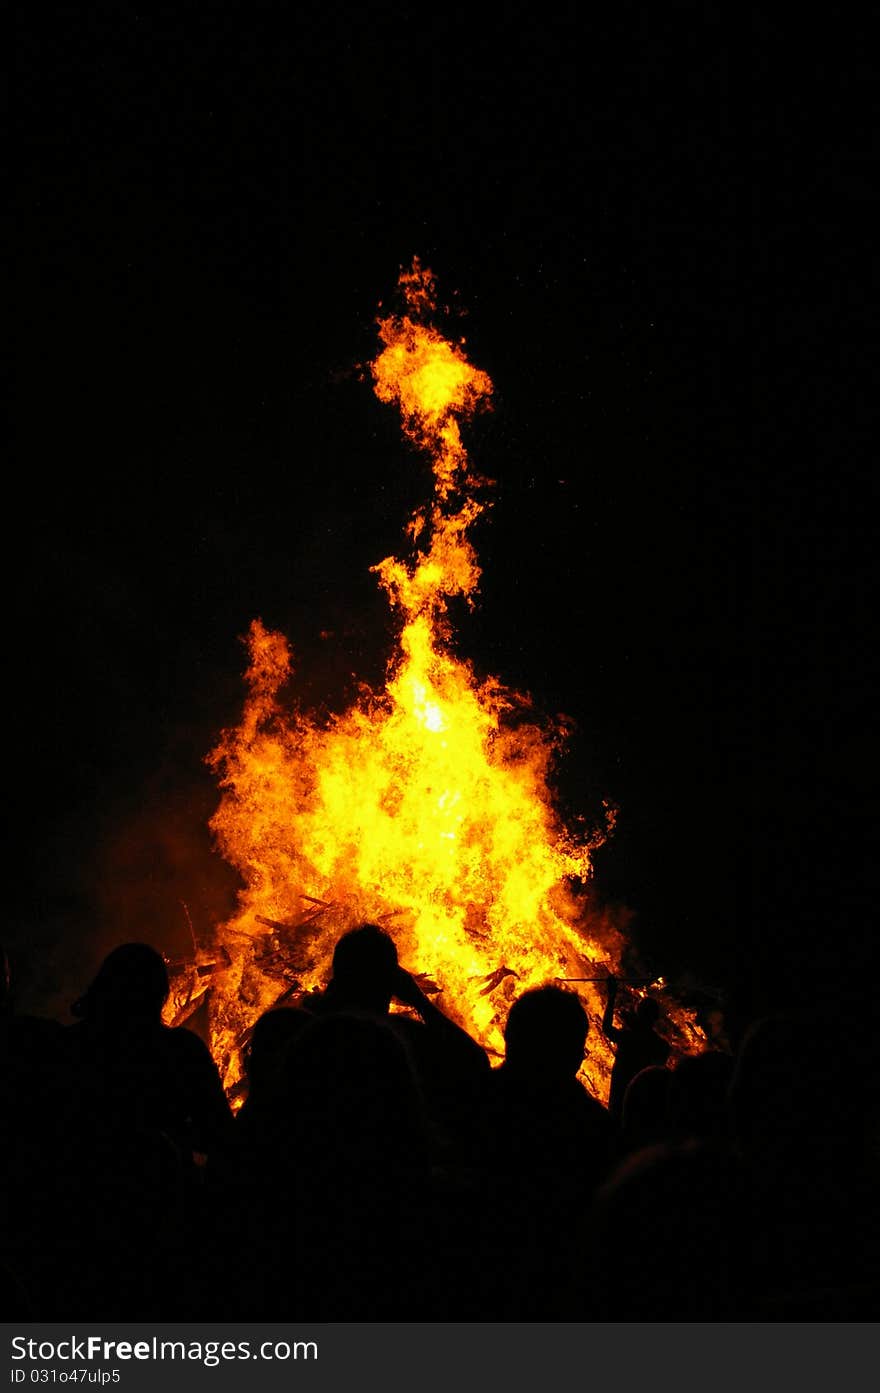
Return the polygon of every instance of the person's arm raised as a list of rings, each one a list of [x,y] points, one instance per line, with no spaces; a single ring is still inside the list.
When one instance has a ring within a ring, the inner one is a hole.
[[[616,975],[608,974],[608,993],[606,1005],[602,1020],[602,1030],[607,1039],[615,1043],[619,1041],[621,1032],[613,1023],[618,985]]]
[[[400,966],[397,971],[393,992],[395,999],[414,1010],[427,1028],[442,1036],[463,1055],[467,1054],[474,1064],[485,1068],[489,1067],[488,1057],[483,1049],[465,1030],[449,1019],[429,997],[420,984],[431,987],[436,985],[424,974],[412,974]]]

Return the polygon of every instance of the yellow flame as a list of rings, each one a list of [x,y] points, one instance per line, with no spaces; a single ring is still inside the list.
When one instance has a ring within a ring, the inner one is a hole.
[[[250,691],[239,727],[225,732],[210,758],[224,791],[212,825],[219,848],[244,878],[237,915],[217,931],[232,963],[216,982],[212,1000],[213,1043],[228,1085],[236,1080],[243,1034],[260,1013],[296,986],[307,991],[324,985],[338,934],[364,920],[385,922],[407,968],[429,974],[441,986],[440,1004],[492,1052],[502,1053],[502,1029],[510,1002],[525,988],[550,980],[597,976],[596,965],[616,966],[623,941],[613,919],[589,907],[584,891],[600,834],[576,836],[562,824],[549,785],[550,764],[563,740],[562,726],[543,726],[530,715],[528,699],[492,679],[482,681],[448,647],[446,604],[451,595],[473,596],[481,573],[467,532],[486,505],[478,500],[459,426],[491,398],[492,382],[427,320],[436,307],[434,277],[417,262],[400,277],[403,310],[378,320],[382,349],[371,368],[377,398],[398,407],[407,436],[431,458],[435,482],[431,503],[410,520],[411,557],[384,559],[374,568],[402,622],[382,691],[366,691],[351,708],[323,723],[280,699],[292,667],[287,640],[255,619],[248,635]],[[606,1097],[611,1054],[597,1026],[604,1002],[594,984],[579,988],[594,1023],[583,1074],[596,1096]]]

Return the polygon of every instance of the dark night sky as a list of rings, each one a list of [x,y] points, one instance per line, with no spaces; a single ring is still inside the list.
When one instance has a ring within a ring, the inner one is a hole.
[[[20,33],[16,119],[17,458],[8,524],[9,802],[14,814],[9,936],[25,993],[54,1000],[111,939],[153,934],[172,947],[184,929],[180,899],[205,926],[232,890],[204,829],[217,796],[202,761],[221,727],[236,720],[242,692],[240,637],[255,614],[290,636],[305,698],[338,702],[383,671],[389,617],[367,567],[402,546],[402,527],[428,476],[356,369],[376,352],[375,309],[415,253],[435,270],[476,362],[494,377],[497,405],[470,435],[474,465],[497,481],[494,508],[476,537],[484,574],[480,609],[459,623],[459,651],[578,724],[559,790],[569,806],[594,814],[606,796],[621,805],[620,832],[597,859],[599,891],[636,909],[635,937],[659,971],[693,973],[760,1002],[764,973],[778,991],[801,992],[840,962],[858,976],[874,875],[859,848],[867,810],[866,746],[872,498],[854,411],[869,335],[865,291],[873,193],[856,121],[842,152],[840,83],[819,107],[779,95],[768,23],[738,32],[711,6],[678,21],[651,12],[583,30],[576,5],[499,33],[487,22],[424,18],[409,32],[391,14],[350,19],[307,5],[287,30],[276,7],[207,4],[189,21],[170,6],[93,5],[83,14]],[[851,58],[847,102],[868,89],[867,59]]]

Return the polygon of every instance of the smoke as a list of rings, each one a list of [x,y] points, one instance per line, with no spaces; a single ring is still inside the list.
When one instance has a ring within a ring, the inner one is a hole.
[[[194,937],[207,940],[214,925],[228,917],[234,905],[237,882],[233,870],[215,853],[207,824],[218,798],[209,772],[201,767],[202,750],[182,767],[170,758],[148,778],[136,781],[126,794],[66,821],[45,851],[53,874],[41,896],[39,882],[5,934],[12,966],[14,1009],[69,1022],[69,1008],[111,948],[130,941],[148,942],[170,959],[192,956]]]

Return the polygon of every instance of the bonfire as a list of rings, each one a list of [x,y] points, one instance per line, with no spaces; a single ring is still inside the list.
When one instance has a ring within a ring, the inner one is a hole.
[[[247,637],[247,695],[239,723],[223,732],[209,759],[222,793],[211,825],[218,849],[242,877],[237,909],[177,972],[166,1018],[179,1024],[207,999],[212,1051],[233,1096],[242,1076],[241,1052],[256,1019],[271,1006],[303,1002],[327,984],[334,944],[344,931],[364,921],[379,923],[394,937],[402,964],[423,976],[443,1009],[498,1059],[503,1053],[502,1029],[512,1000],[530,986],[561,981],[580,994],[592,1021],[582,1078],[595,1097],[606,1100],[613,1054],[600,1029],[607,973],[622,971],[627,912],[601,905],[593,883],[593,853],[614,828],[610,804],[599,826],[565,825],[551,785],[555,762],[564,755],[566,722],[537,717],[531,699],[494,676],[478,678],[472,664],[455,654],[449,609],[453,597],[476,603],[481,569],[471,540],[473,525],[490,504],[491,484],[472,470],[461,432],[476,412],[491,410],[492,382],[467,358],[464,342],[445,337],[437,328],[436,278],[417,261],[399,276],[397,309],[377,319],[381,349],[369,368],[378,401],[397,409],[420,468],[427,459],[425,502],[406,523],[403,554],[382,559],[372,568],[390,604],[392,637],[383,686],[363,689],[348,710],[319,718],[297,704],[291,644],[255,617]],[[692,1050],[701,1037],[690,1012],[665,998],[665,1029],[678,1050]]]

